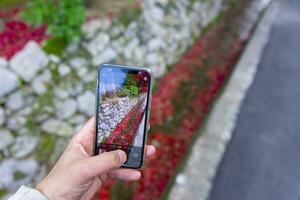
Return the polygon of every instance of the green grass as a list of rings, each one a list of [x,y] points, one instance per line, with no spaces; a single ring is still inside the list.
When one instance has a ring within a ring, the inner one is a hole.
[[[140,15],[142,10],[139,8],[133,8],[135,9],[127,10],[129,9],[124,9],[120,14],[118,17],[117,22],[118,22],[124,25],[124,27],[126,27]]]
[[[4,188],[0,188],[0,198],[1,198],[8,194],[8,190]]]
[[[0,3],[0,9],[10,8],[19,6],[25,3],[27,1],[25,0],[1,0]]]
[[[48,160],[51,155],[55,145],[55,140],[56,140],[54,136],[48,135],[43,135],[41,138],[41,140],[38,147],[37,148],[35,152],[36,152],[35,156],[37,160],[44,163],[47,159]]]
[[[66,47],[68,43],[67,39],[64,37],[55,37],[53,38],[48,40],[44,43],[43,48],[47,54],[52,54],[60,56],[63,52],[63,51]]]
[[[22,179],[26,177],[26,174],[23,173],[19,171],[15,171],[13,175],[14,176],[14,180],[18,180]]]

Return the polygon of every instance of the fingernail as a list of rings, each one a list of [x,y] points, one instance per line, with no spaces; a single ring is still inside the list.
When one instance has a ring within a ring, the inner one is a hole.
[[[125,152],[121,150],[117,150],[117,152],[119,156],[120,160],[122,164],[126,161],[126,153]]]
[[[130,177],[132,180],[136,180],[140,178],[141,176],[141,172],[139,171],[133,171],[135,172],[131,173]]]

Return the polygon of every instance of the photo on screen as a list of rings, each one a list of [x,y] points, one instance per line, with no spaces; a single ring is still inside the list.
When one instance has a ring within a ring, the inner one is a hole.
[[[141,155],[143,152],[143,147],[146,117],[146,109],[150,79],[149,73],[145,71],[126,71],[115,68],[103,68],[100,72],[100,81],[98,90],[99,98],[97,133],[97,147],[101,151],[108,151],[118,149],[124,150],[127,154],[128,159],[126,164],[133,165],[140,163]]]

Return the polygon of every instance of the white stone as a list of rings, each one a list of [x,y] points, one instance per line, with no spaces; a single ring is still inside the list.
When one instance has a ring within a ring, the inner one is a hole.
[[[62,99],[66,99],[69,95],[68,91],[65,90],[61,88],[57,87],[55,88],[54,89],[54,94],[57,98]]]
[[[0,129],[0,150],[4,150],[5,148],[13,143],[14,139],[14,138],[10,132],[6,130]]]
[[[110,35],[112,37],[116,37],[120,35],[120,34],[124,32],[124,26],[113,26],[110,30],[109,36]]]
[[[77,133],[83,128],[84,124],[85,123],[78,123],[80,124],[76,124],[74,129],[75,133]]]
[[[159,62],[159,58],[157,54],[155,53],[150,53],[146,55],[146,59],[145,59],[147,64],[149,65],[153,65],[158,63]]]
[[[88,69],[85,67],[83,67],[77,70],[77,72],[78,76],[82,79],[84,79],[84,78],[88,72]]]
[[[15,191],[22,185],[28,185],[36,174],[36,173],[38,169],[38,165],[36,161],[31,159],[27,160],[23,160],[5,159],[7,160],[3,160],[0,164],[0,178],[1,176],[0,182],[0,186],[3,186],[9,190],[14,191]],[[14,180],[14,175],[16,172],[20,172],[25,175],[24,177],[17,180]]]
[[[107,63],[112,61],[117,58],[117,53],[114,49],[110,48],[107,48],[105,51],[95,57],[94,56],[93,63],[96,67],[97,66],[103,63]]]
[[[183,185],[187,182],[186,177],[184,174],[178,174],[176,178],[176,183],[180,185]]]
[[[92,38],[96,33],[99,29],[101,29],[102,24],[101,20],[97,19],[93,20],[90,20],[86,22],[82,25],[81,30],[87,38]]]
[[[28,136],[20,136],[15,139],[14,143],[10,149],[11,151],[11,155],[16,158],[18,159],[23,158],[29,155],[36,147],[38,143],[38,139],[36,137]]]
[[[86,92],[77,98],[77,101],[78,109],[83,113],[90,117],[94,115],[95,113],[95,96],[92,92],[88,91],[86,91]]]
[[[24,126],[26,122],[26,118],[24,116],[18,115],[13,115],[15,116],[10,116],[7,120],[7,128],[11,129],[12,130],[18,130],[23,126]]]
[[[167,5],[169,1],[167,0],[158,0],[157,2],[163,6],[167,6]]]
[[[47,92],[47,89],[46,84],[50,82],[51,80],[51,74],[49,70],[45,70],[42,74],[38,75],[33,81],[31,85],[34,92],[38,94],[43,94]]]
[[[87,44],[85,44],[85,46],[88,51],[91,55],[96,56],[102,51],[104,50],[109,43],[110,39],[108,34],[101,32],[95,37],[96,38],[92,40]]]
[[[97,76],[97,74],[96,73],[92,71],[92,72],[87,73],[83,78],[83,80],[85,83],[96,82]]]
[[[68,93],[73,96],[78,96],[83,90],[83,84],[80,82],[79,82],[75,85],[69,85],[67,91],[68,89]]]
[[[0,126],[2,126],[5,122],[6,116],[5,118],[5,113],[4,109],[0,107]]]
[[[80,69],[81,68],[87,67],[88,63],[86,59],[81,57],[74,57],[76,58],[72,58],[69,62],[72,68],[76,70]]]
[[[139,42],[140,43],[138,39],[136,38],[133,39],[128,43],[126,47],[126,51],[132,51],[139,46]]]
[[[154,7],[149,11],[151,16],[153,20],[160,22],[164,20],[165,14],[164,16],[164,11],[160,8],[156,6]]]
[[[17,88],[18,86],[18,79],[16,75],[10,71],[9,70],[0,68],[0,97],[1,97],[11,92]]]
[[[58,56],[51,54],[49,56],[49,60],[54,63],[57,64],[60,62],[60,58]]]
[[[58,68],[58,73],[59,71],[60,76],[64,76],[68,75],[71,71],[70,67],[65,64],[60,64]]]
[[[8,62],[5,58],[1,57],[0,58],[0,68],[6,68],[8,66]]]
[[[156,50],[160,48],[165,48],[166,46],[165,42],[163,40],[156,38],[152,39],[148,42],[148,49],[151,51]]]
[[[23,107],[25,103],[23,95],[21,91],[20,90],[14,93],[9,96],[6,102],[6,107],[12,110],[13,111],[17,110]]]
[[[16,54],[14,55],[10,61],[10,67],[24,80],[28,82],[30,82],[36,75],[41,69],[45,68],[49,61],[49,60],[45,53],[44,52],[36,42],[32,41],[29,41],[22,51],[20,51]]]
[[[45,132],[55,135],[61,136],[68,137],[72,136],[74,132],[73,128],[67,123],[60,120],[54,119],[49,119],[42,123],[41,129]]]
[[[29,106],[22,108],[19,112],[18,110],[18,114],[22,116],[26,116],[32,113],[33,107],[32,109],[31,105],[27,105]]]
[[[56,107],[57,107],[56,113],[56,117],[61,119],[65,119],[69,118],[74,115],[77,109],[77,105],[75,100],[71,99],[68,99],[63,102],[58,103]]]
[[[80,114],[76,115],[72,117],[68,120],[71,124],[75,125],[78,124],[82,124],[86,121],[86,117],[82,115],[78,115]]]
[[[76,52],[78,50],[79,46],[79,44],[75,42],[74,42],[70,44],[69,44],[66,49],[67,52],[71,54]]]

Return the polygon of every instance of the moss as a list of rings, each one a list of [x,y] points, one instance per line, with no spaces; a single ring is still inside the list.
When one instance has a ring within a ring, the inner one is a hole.
[[[8,190],[4,188],[0,188],[0,198],[1,198],[8,194]]]
[[[89,83],[85,85],[85,89],[90,91],[94,91],[96,88],[96,80],[95,82]]]
[[[21,89],[23,87],[26,86],[26,82],[24,80],[20,79],[18,79],[18,84]]]
[[[36,133],[38,131],[39,127],[36,122],[36,120],[34,116],[33,115],[29,115],[31,116],[28,116],[26,121],[25,126],[29,131],[31,134]]]
[[[117,22],[121,23],[124,27],[126,27],[133,21],[141,14],[141,9],[139,8],[135,8],[130,10],[126,9],[125,9],[121,12],[119,17],[118,18]]]
[[[54,83],[55,83],[59,82],[61,78],[60,79],[60,74],[59,74],[57,65],[53,63],[50,63],[52,64],[48,64],[50,65],[48,66],[50,70],[52,79]]]
[[[71,60],[70,58],[70,54],[73,57],[80,57],[88,59],[92,59],[92,56],[91,55],[86,48],[83,48],[79,47],[75,52],[71,53],[67,53],[63,55],[63,59],[66,60]]]
[[[50,135],[43,135],[41,138],[41,140],[38,147],[37,148],[35,156],[37,160],[41,162],[45,162],[50,156],[54,148],[55,144],[55,137]]]
[[[56,38],[52,38],[46,41],[43,48],[47,53],[56,55],[60,56],[63,52],[68,43],[67,39],[63,37],[54,37]]]
[[[24,172],[19,171],[15,171],[13,175],[14,176],[14,180],[18,180],[22,179],[26,177],[26,174],[22,173]]]

